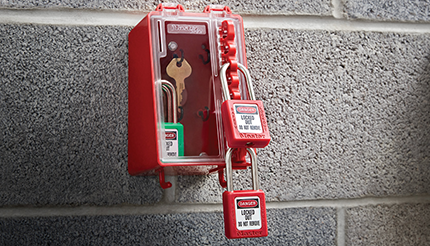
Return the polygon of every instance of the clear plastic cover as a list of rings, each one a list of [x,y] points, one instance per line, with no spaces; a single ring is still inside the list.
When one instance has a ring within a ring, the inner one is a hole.
[[[207,164],[223,162],[226,149],[222,127],[222,121],[220,113],[220,107],[223,100],[218,73],[221,65],[218,30],[224,20],[231,20],[235,26],[235,42],[237,49],[237,59],[239,63],[245,62],[244,45],[242,39],[243,35],[240,20],[233,15],[217,11],[199,14],[176,11],[160,11],[159,13],[151,15],[150,20],[153,49],[152,50],[155,78],[158,136],[161,161],[165,163],[190,163]],[[165,122],[172,120],[173,110],[177,110],[177,122],[183,126],[183,156],[173,155],[167,151],[172,144],[167,139]],[[170,107],[173,96],[167,92],[160,81],[169,81],[175,88],[173,93],[176,94],[176,108]]]

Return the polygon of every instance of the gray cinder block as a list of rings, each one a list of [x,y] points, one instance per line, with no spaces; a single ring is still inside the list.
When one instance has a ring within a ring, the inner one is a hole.
[[[178,176],[177,182],[176,193],[176,202],[183,203],[222,203],[222,194],[223,190],[219,183],[218,178],[218,173],[214,174],[195,176]]]
[[[44,245],[52,243],[63,245],[93,244],[98,245],[123,245],[128,244],[151,245],[262,245],[270,244],[275,245],[335,245],[336,229],[335,210],[330,208],[305,208],[301,209],[273,209],[268,211],[268,218],[269,236],[264,238],[228,240],[224,235],[223,215],[219,212],[209,213],[188,213],[161,215],[157,214],[152,215],[108,216],[37,217],[21,218],[0,218],[0,243],[7,245]]]
[[[127,171],[127,51],[127,35],[131,28],[117,27],[77,27],[22,25],[9,25],[1,24],[0,29],[1,37],[0,66],[1,83],[0,88],[1,117],[0,124],[1,139],[0,150],[0,205],[91,204],[101,204],[105,205],[125,203],[137,204],[157,202],[163,196],[156,177],[131,177]]]
[[[348,209],[346,215],[346,245],[428,245],[430,238],[430,204],[401,204],[399,205],[384,205],[360,207]]]
[[[310,15],[322,15],[327,16],[331,15],[331,0],[314,0],[298,1],[290,0],[281,2],[268,0],[262,1],[233,1],[229,0],[207,1],[200,1],[196,0],[188,1],[180,0],[173,2],[183,5],[186,10],[202,12],[207,5],[222,5],[229,6],[234,13],[249,14],[287,14]],[[96,1],[74,0],[61,0],[53,1],[31,0],[22,1],[4,0],[0,6],[10,8],[66,8],[89,9],[104,9],[127,10],[135,10],[154,11],[159,2],[141,1],[134,0],[124,1],[118,0]]]
[[[256,97],[264,101],[272,137],[271,145],[260,152],[262,184],[271,200],[334,198],[345,198],[367,196],[402,195],[428,193],[430,189],[430,100],[430,68],[429,64],[430,34],[408,34],[365,32],[274,30],[247,30],[246,35],[248,63],[255,82]]]
[[[429,66],[430,34],[409,34],[362,32],[281,30],[273,29],[247,29],[246,34],[248,65],[253,79],[257,99],[263,99],[272,139],[268,147],[258,150],[258,155],[261,186],[266,193],[268,201],[349,198],[372,196],[428,194],[430,190],[430,100],[430,71]],[[216,174],[206,181],[215,184],[213,188],[203,185],[200,177],[185,177],[178,180],[178,185],[184,185],[178,191],[180,201],[189,202],[213,201],[213,194],[221,194]],[[249,176],[236,176],[236,188],[250,187]]]
[[[390,1],[386,0],[382,1],[362,0],[346,0],[344,4],[344,13],[348,18],[355,19],[368,19],[372,20],[395,21],[403,21],[426,22],[430,21],[429,8],[429,1],[398,0]]]

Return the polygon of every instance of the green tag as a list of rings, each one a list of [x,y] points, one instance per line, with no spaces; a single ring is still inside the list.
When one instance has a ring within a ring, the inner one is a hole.
[[[165,129],[166,136],[165,141],[165,149],[166,157],[174,157],[183,156],[184,154],[184,134],[183,125],[180,123],[163,123],[163,125]]]

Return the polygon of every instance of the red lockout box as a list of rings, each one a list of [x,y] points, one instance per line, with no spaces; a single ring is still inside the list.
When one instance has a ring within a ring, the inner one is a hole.
[[[182,6],[159,5],[156,11],[151,12],[139,23],[132,30],[129,34],[129,89],[128,154],[128,170],[131,175],[142,175],[151,171],[166,171],[169,175],[182,174],[205,174],[211,169],[225,165],[225,152],[227,147],[225,142],[220,109],[223,100],[221,86],[219,79],[219,70],[221,66],[220,27],[222,22],[227,20],[234,25],[234,43],[236,47],[236,61],[246,66],[246,61],[243,22],[241,16],[232,14],[229,8],[222,6],[208,6],[203,13],[186,13]],[[170,83],[181,96],[182,100],[177,99],[178,104],[171,111],[176,110],[178,123],[183,129],[183,144],[177,151],[171,152],[172,144],[168,138],[173,136],[167,128],[165,123],[168,118],[170,104],[168,98],[173,92],[166,92],[163,83]],[[178,76],[185,77],[184,81],[185,89],[180,89],[178,80],[182,80]],[[180,68],[190,70],[186,73],[182,73]],[[177,67],[172,68],[174,63]],[[171,154],[177,152],[182,154]]]

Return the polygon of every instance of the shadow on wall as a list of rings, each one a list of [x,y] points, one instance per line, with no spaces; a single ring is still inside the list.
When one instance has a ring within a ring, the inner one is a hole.
[[[399,179],[395,185],[399,186],[400,194],[430,194],[430,53],[425,58],[424,64],[416,64],[415,68],[419,75],[417,79],[408,81],[405,92],[402,92],[403,98],[398,104],[404,111],[398,125],[395,130],[396,136],[394,140],[394,145],[397,150],[398,155],[394,156],[394,160],[398,163],[396,172]]]
[[[430,73],[429,56],[408,64],[401,68],[394,68],[392,79],[382,84],[384,88],[379,88],[381,96],[377,99],[379,103],[385,106],[374,118],[373,126],[378,134],[375,148],[380,150],[378,156],[364,160],[369,164],[368,175],[369,181],[367,188],[369,193],[377,195],[404,195],[430,193],[430,187]],[[401,74],[400,78],[395,75]]]

